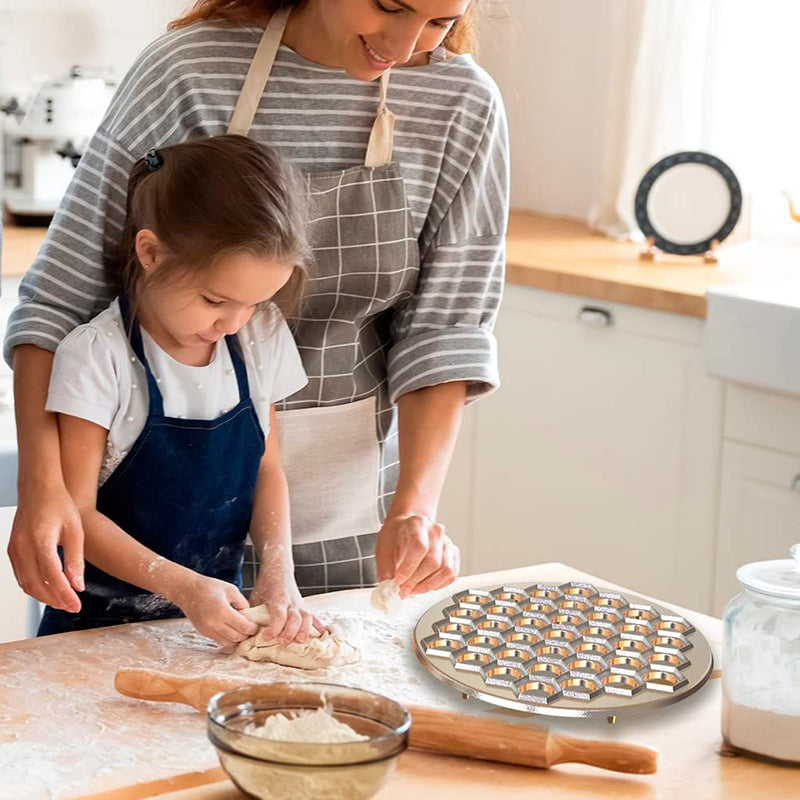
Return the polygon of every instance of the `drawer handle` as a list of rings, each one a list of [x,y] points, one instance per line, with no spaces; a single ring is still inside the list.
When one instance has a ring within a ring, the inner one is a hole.
[[[588,327],[597,328],[610,327],[614,322],[612,314],[604,308],[589,306],[584,306],[579,312],[576,319],[582,324]]]
[[[800,472],[794,478],[791,484],[791,490],[797,493],[800,493]]]

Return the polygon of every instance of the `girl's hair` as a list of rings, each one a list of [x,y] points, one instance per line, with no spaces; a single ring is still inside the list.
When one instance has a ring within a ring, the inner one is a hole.
[[[306,0],[195,0],[194,6],[186,13],[170,24],[171,29],[183,27],[199,21],[211,19],[222,19],[241,24],[257,23],[281,9],[300,5]],[[452,52],[460,54],[473,51],[475,44],[475,31],[474,27],[475,5],[480,0],[474,0],[467,11],[449,32],[444,41],[445,46]]]
[[[297,310],[301,298],[311,251],[305,236],[307,220],[307,193],[304,183],[292,166],[272,149],[243,136],[227,135],[190,141],[152,151],[134,165],[129,178],[126,222],[117,256],[109,266],[112,281],[123,286],[134,299],[143,274],[135,249],[136,234],[143,229],[153,230],[165,249],[165,259],[150,279],[161,281],[178,280],[190,273],[210,267],[226,255],[245,252],[257,256],[295,264],[292,277],[273,299],[285,316],[292,316]]]

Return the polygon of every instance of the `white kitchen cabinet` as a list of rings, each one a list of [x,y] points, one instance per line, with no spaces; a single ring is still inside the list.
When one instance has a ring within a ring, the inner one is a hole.
[[[726,602],[741,589],[734,575],[739,566],[754,561],[789,558],[789,547],[800,540],[800,453],[794,454],[726,439],[722,451],[721,483],[713,615],[720,615]]]
[[[461,503],[469,503],[470,546],[467,558],[471,571],[485,571],[550,561],[563,561],[631,587],[705,612],[711,607],[722,406],[721,384],[705,375],[702,350],[703,320],[509,285],[497,328],[502,388],[475,408],[470,484],[462,482]]]
[[[474,572],[471,556],[471,541],[473,522],[472,498],[474,489],[474,445],[477,415],[480,403],[470,405],[465,411],[459,436],[440,502],[437,520],[445,525],[446,532],[460,548],[461,556],[461,574],[467,574]]]
[[[6,550],[16,508],[10,507],[0,507],[0,607],[2,611],[0,615],[0,643],[18,640],[26,637],[28,629],[28,617],[31,607],[29,600],[17,585],[10,562],[6,554]]]

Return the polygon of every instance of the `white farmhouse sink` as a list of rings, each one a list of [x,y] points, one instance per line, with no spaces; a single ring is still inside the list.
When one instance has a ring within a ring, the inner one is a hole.
[[[711,375],[776,391],[800,395],[800,256],[798,262],[798,277],[788,280],[717,287],[709,290],[707,296],[707,320],[705,341],[707,370]]]

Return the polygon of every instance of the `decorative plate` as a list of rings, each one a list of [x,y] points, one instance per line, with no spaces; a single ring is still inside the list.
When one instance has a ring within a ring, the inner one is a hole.
[[[680,255],[702,254],[712,249],[712,242],[720,243],[730,235],[739,219],[742,207],[742,195],[739,181],[729,166],[719,158],[701,151],[682,151],[663,158],[650,168],[640,182],[635,199],[635,217],[642,231],[660,251]]]

